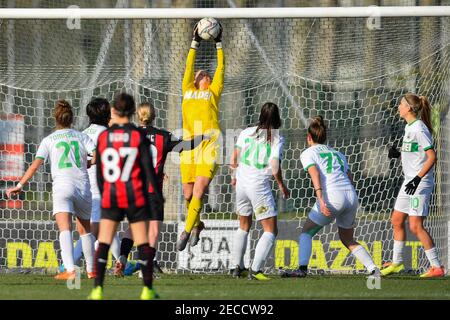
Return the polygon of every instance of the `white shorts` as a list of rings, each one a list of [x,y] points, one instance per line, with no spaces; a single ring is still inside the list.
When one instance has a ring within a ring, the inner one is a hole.
[[[329,210],[331,211],[332,215],[328,217],[323,214],[320,210],[319,202],[316,202],[309,214],[309,219],[318,225],[325,226],[332,223],[335,218],[338,227],[345,229],[350,229],[355,227],[355,219],[359,204],[357,195],[354,190],[329,190],[324,193],[325,197],[325,201]]]
[[[97,195],[92,198],[92,205],[91,216],[90,221],[94,223],[99,223],[101,219],[101,198]]]
[[[66,185],[59,185],[53,187],[53,215],[62,212],[66,212],[71,213],[77,217],[84,220],[90,220],[91,215],[92,201],[92,197],[91,193],[89,189],[81,189],[72,185],[68,184]]]
[[[432,192],[433,192],[433,187],[428,185],[421,186],[420,184],[414,195],[409,195],[405,193],[405,186],[409,181],[405,180],[401,187],[394,206],[394,210],[407,214],[410,216],[420,216],[424,217],[428,216],[429,212],[429,204]]]
[[[277,216],[277,212],[272,190],[268,182],[253,184],[255,183],[246,183],[243,180],[240,184],[238,179],[236,185],[236,191],[237,213],[242,216],[251,216],[254,212],[257,221]]]

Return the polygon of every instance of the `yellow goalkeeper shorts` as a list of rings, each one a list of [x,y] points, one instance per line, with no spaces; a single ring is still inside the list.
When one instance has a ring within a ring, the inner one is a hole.
[[[183,151],[180,156],[180,167],[182,183],[194,183],[197,176],[206,177],[212,179],[214,176],[218,168],[219,144],[214,141],[203,141],[198,147],[190,151]]]

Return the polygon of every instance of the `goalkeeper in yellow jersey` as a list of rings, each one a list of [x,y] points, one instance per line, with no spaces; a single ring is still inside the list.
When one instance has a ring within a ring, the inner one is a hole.
[[[201,143],[198,147],[191,151],[183,151],[180,156],[180,165],[183,191],[188,210],[185,227],[177,243],[177,250],[184,250],[189,240],[192,247],[198,243],[200,233],[204,228],[204,224],[200,220],[200,213],[202,206],[202,199],[216,172],[219,153],[219,144],[218,140],[220,135],[219,116],[219,104],[224,82],[224,56],[221,43],[222,27],[215,40],[217,51],[217,67],[213,79],[205,70],[194,71],[194,66],[197,49],[202,39],[198,34],[196,25],[194,29],[194,35],[188,55],[182,85],[183,98],[182,103],[183,139],[190,139],[197,135],[209,135],[210,139]]]

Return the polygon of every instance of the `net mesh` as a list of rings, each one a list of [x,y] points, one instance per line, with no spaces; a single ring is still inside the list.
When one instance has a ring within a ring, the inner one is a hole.
[[[275,102],[280,108],[283,121],[282,133],[286,140],[282,169],[292,198],[283,200],[274,186],[279,213],[280,231],[273,251],[265,265],[267,270],[297,266],[298,229],[315,201],[310,179],[301,168],[300,153],[306,148],[305,127],[308,119],[319,114],[326,118],[329,129],[329,144],[347,156],[360,200],[355,237],[366,245],[379,265],[391,259],[393,242],[389,218],[402,178],[400,162],[387,159],[388,147],[401,139],[404,126],[396,114],[399,96],[407,92],[415,92],[428,97],[433,107],[433,119],[438,157],[436,184],[431,203],[431,214],[426,224],[435,240],[444,264],[448,264],[449,178],[448,112],[450,97],[450,17],[381,18],[375,23],[364,18],[262,19],[223,19],[223,43],[226,61],[225,84],[220,106],[220,124],[225,137],[222,164],[208,191],[202,216],[207,226],[199,245],[178,254],[175,249],[175,241],[183,225],[186,211],[183,200],[177,154],[170,155],[166,167],[168,178],[164,186],[166,216],[158,250],[159,263],[168,270],[183,270],[205,272],[224,271],[231,267],[232,234],[237,227],[234,198],[227,164],[236,136],[235,131],[256,123],[261,105],[267,101]],[[89,124],[84,109],[91,96],[102,96],[111,99],[118,91],[127,91],[135,95],[137,101],[151,101],[157,110],[155,126],[176,132],[181,128],[181,81],[195,19],[159,19],[155,20],[81,20],[80,29],[70,29],[74,22],[41,20],[4,20],[0,26],[0,149],[2,190],[14,184],[33,160],[40,141],[54,129],[52,109],[56,100],[66,98],[76,109],[75,128],[84,129]],[[48,164],[34,176],[18,202],[2,198],[0,216],[0,268],[7,271],[16,268],[56,269],[60,256],[56,228],[51,218],[52,209],[51,182]],[[310,267],[314,270],[335,271],[352,271],[361,269],[339,242],[335,226],[327,226],[315,237]],[[198,50],[196,68],[214,72],[216,57],[213,42],[204,42]],[[428,266],[424,253],[416,240],[407,243],[409,269],[422,270]],[[263,231],[257,223],[252,229],[246,261],[251,260],[257,240]]]

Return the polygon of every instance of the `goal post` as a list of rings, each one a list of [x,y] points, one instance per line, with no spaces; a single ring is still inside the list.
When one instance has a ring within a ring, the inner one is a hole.
[[[281,131],[286,141],[282,167],[292,198],[283,200],[274,184],[279,214],[279,235],[265,267],[267,271],[297,267],[299,230],[315,200],[310,180],[301,167],[300,154],[306,147],[305,130],[308,119],[321,114],[329,127],[328,143],[347,156],[360,201],[354,236],[369,249],[378,266],[392,258],[393,237],[389,219],[402,178],[400,161],[387,159],[387,149],[401,139],[404,125],[397,115],[398,99],[407,92],[414,92],[428,97],[432,105],[435,144],[438,157],[436,169],[436,185],[431,202],[431,212],[426,224],[435,240],[442,260],[449,266],[450,166],[450,7],[230,8],[174,9],[144,8],[122,8],[119,0],[115,9],[83,8],[50,9],[4,8],[0,10],[0,190],[13,185],[31,163],[41,140],[54,129],[52,109],[56,100],[67,99],[75,109],[75,128],[82,130],[88,126],[85,107],[92,95],[112,99],[115,93],[124,90],[133,94],[137,102],[150,101],[156,108],[156,126],[181,134],[181,85],[185,62],[195,22],[206,15],[219,19],[223,26],[223,45],[226,61],[224,90],[220,102],[220,122],[223,135],[221,163],[207,195],[202,213],[206,228],[198,245],[176,253],[175,242],[184,225],[186,210],[181,190],[178,154],[169,154],[166,166],[167,180],[164,185],[166,215],[158,248],[159,263],[168,271],[207,272],[225,272],[231,267],[232,236],[238,225],[235,212],[235,197],[228,170],[229,157],[239,130],[256,123],[262,103],[271,101],[279,105],[283,122]],[[48,164],[32,180],[18,200],[0,199],[0,271],[57,269],[60,257],[57,231],[52,218],[51,183]],[[334,225],[325,227],[314,239],[310,269],[320,272],[358,272],[363,269],[340,243]],[[408,234],[406,257],[407,268],[415,272],[428,267],[425,255],[417,239]],[[196,68],[215,74],[216,52],[213,42],[203,41],[197,53]],[[257,240],[262,232],[259,223],[251,228],[246,264],[252,259]]]
[[[219,19],[252,19],[275,18],[328,18],[371,17],[375,15],[382,17],[445,17],[450,15],[450,6],[394,6],[330,7],[298,7],[226,8],[88,8],[80,8],[76,6],[71,6],[67,8],[30,8],[3,8],[0,12],[0,19],[71,19],[75,17],[82,19],[199,19],[210,16]]]

